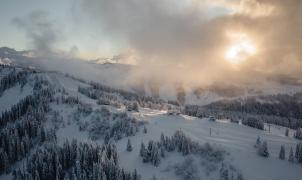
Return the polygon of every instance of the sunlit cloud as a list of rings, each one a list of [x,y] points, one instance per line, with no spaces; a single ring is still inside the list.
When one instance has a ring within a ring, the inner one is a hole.
[[[278,75],[283,74],[300,78],[302,71],[295,70],[302,67],[302,54],[301,50],[302,44],[302,39],[298,38],[302,33],[302,2],[295,0],[184,0],[177,1],[173,0],[152,0],[148,1],[136,0],[88,0],[75,0],[73,14],[83,17],[83,22],[77,21],[78,26],[85,25],[85,29],[90,29],[94,34],[85,33],[82,37],[90,36],[94,40],[93,47],[82,50],[80,46],[76,46],[70,52],[73,56],[102,58],[106,56],[110,58],[118,58],[119,63],[139,66],[127,77],[131,82],[143,78],[151,80],[166,81],[176,83],[180,82],[189,84],[208,83],[227,80],[231,82],[236,82],[237,74],[240,70],[240,76],[248,82],[251,78],[251,72],[257,71],[257,75],[268,74]],[[35,42],[37,36],[31,36],[30,32],[43,32],[40,39],[56,30],[52,26],[45,29],[38,29],[34,22],[19,17],[19,22],[27,22],[28,26],[22,26],[31,41]],[[38,47],[50,47],[51,51],[59,49],[57,42],[58,38],[54,32],[55,38],[50,38],[48,43]],[[280,68],[291,61],[296,67],[286,68]],[[33,27],[33,31],[27,29]],[[45,30],[44,32],[35,30]],[[88,40],[84,44],[89,44]]]

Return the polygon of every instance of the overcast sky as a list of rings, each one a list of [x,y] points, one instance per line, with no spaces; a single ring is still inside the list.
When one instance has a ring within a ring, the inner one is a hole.
[[[17,26],[13,23],[13,19],[18,18],[20,19],[25,18],[34,12],[42,12],[47,13],[47,19],[53,23],[61,36],[56,45],[61,49],[66,51],[75,46],[78,48],[82,57],[95,58],[102,56],[109,56],[119,54],[127,45],[122,38],[118,39],[109,35],[101,30],[102,28],[98,26],[100,25],[95,23],[95,19],[90,16],[87,16],[87,12],[83,12],[82,7],[84,3],[79,0],[50,0],[52,1],[44,0],[0,0],[0,21],[1,27],[0,40],[0,46],[6,46],[18,49],[19,50],[28,49],[32,49],[31,39],[29,39],[23,29]],[[228,10],[222,6],[214,6],[206,10],[209,16],[217,16],[228,13]],[[179,0],[178,4],[180,7],[185,5],[187,0]],[[91,3],[95,3],[92,0]]]
[[[256,74],[276,74],[289,75],[301,78],[302,74],[302,37],[302,0],[296,0],[53,0],[49,1],[43,0],[0,0],[0,46],[7,46],[18,49],[30,49],[40,56],[47,56],[54,53],[72,54],[85,59],[89,58],[108,57],[116,55],[123,55],[125,63],[132,63],[141,64],[140,71],[133,74],[146,74],[150,73],[152,77],[158,75],[160,80],[164,74],[175,79],[184,78],[196,81],[197,76],[199,80],[218,79],[229,77],[250,79]],[[178,72],[178,67],[187,72],[185,76]]]
[[[55,25],[56,29],[61,34],[60,39],[57,43],[56,46],[63,50],[68,50],[74,46],[78,47],[82,56],[92,57],[105,56],[118,53],[119,44],[114,44],[105,37],[97,28],[93,27],[93,23],[89,22],[89,17],[82,16],[81,12],[76,1],[72,0],[50,0],[52,1],[44,0],[0,0],[0,22],[1,26],[0,41],[0,46],[6,46],[18,49],[18,50],[29,49],[31,48],[31,39],[28,39],[26,33],[23,29],[17,26],[13,21],[14,18],[24,18],[35,12],[42,12],[47,13],[48,19]]]

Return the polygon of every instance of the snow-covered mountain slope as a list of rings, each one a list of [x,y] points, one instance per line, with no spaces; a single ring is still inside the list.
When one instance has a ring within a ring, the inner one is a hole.
[[[233,123],[226,119],[219,119],[210,122],[208,118],[198,118],[176,113],[172,115],[167,114],[168,108],[178,108],[171,104],[148,97],[139,96],[133,93],[115,89],[97,84],[88,82],[56,72],[46,72],[20,68],[14,74],[26,71],[25,75],[6,83],[4,90],[0,97],[0,112],[18,112],[16,116],[3,117],[0,122],[0,160],[0,179],[24,179],[26,174],[36,178],[38,173],[41,179],[44,172],[50,174],[51,170],[60,171],[56,176],[72,179],[82,173],[100,172],[100,170],[92,171],[84,167],[90,167],[89,162],[85,162],[78,159],[81,152],[79,143],[75,158],[70,160],[71,168],[68,169],[65,160],[60,160],[59,154],[56,161],[62,169],[47,165],[50,171],[44,171],[46,167],[38,166],[39,162],[33,158],[42,156],[40,148],[48,149],[49,153],[55,148],[67,148],[62,153],[69,149],[66,140],[70,142],[75,139],[80,143],[93,144],[88,147],[101,146],[105,143],[114,144],[118,155],[117,162],[112,163],[113,159],[102,156],[101,162],[94,162],[101,168],[107,179],[124,179],[108,172],[132,172],[131,178],[145,180],[154,178],[171,180],[204,179],[210,179],[217,180],[222,179],[267,180],[300,179],[302,166],[295,157],[293,162],[288,161],[290,149],[295,150],[297,144],[301,142],[293,137],[295,130],[289,129],[289,135],[285,136],[286,128],[280,126],[265,124],[265,130],[260,130],[245,126],[240,123]],[[267,142],[268,157],[259,156],[259,147],[255,148],[256,140],[259,136],[262,143]],[[278,159],[281,145],[285,147],[285,160]],[[1,66],[2,77],[7,78],[13,74],[6,73],[8,67]],[[77,167],[81,172],[73,172],[73,164],[78,161]],[[37,133],[31,134],[27,127],[35,128]],[[17,143],[25,144],[30,141],[32,145],[23,147]],[[20,150],[10,152],[8,147],[15,147]],[[37,166],[39,170],[32,174],[31,169]],[[142,151],[142,143],[146,144],[146,149]],[[131,150],[127,149],[129,141],[131,145]],[[27,101],[21,102],[25,97],[29,97]],[[115,167],[124,169],[112,171]],[[112,148],[104,146],[107,151]],[[135,170],[140,176],[135,176]],[[12,106],[18,107],[13,111]],[[109,165],[114,168],[106,169]],[[6,142],[10,146],[3,146]],[[18,132],[11,129],[20,129]],[[81,157],[85,159],[85,153]],[[16,153],[18,158],[14,159]],[[27,131],[24,135],[23,130]]]
[[[135,167],[142,175],[143,179],[149,179],[154,175],[168,179],[173,179],[177,178],[173,172],[173,168],[170,167],[182,161],[184,159],[178,153],[169,155],[159,167],[155,168],[150,165],[142,163],[140,158],[138,157],[140,144],[149,140],[159,140],[162,132],[168,135],[172,135],[175,131],[180,129],[194,140],[203,143],[209,142],[217,145],[222,148],[227,150],[230,154],[229,159],[244,175],[245,179],[295,179],[300,177],[300,171],[302,167],[299,165],[293,165],[287,161],[282,161],[278,159],[281,144],[286,147],[287,153],[291,147],[295,147],[299,141],[293,138],[293,131],[290,132],[290,137],[284,136],[285,128],[277,126],[271,126],[271,132],[259,130],[222,120],[216,122],[212,122],[207,119],[200,119],[183,115],[179,116],[167,116],[165,111],[154,110],[148,109],[142,109],[137,113],[129,113],[143,121],[149,122],[146,126],[148,130],[147,135],[141,132],[130,138],[133,148],[132,152],[126,152],[127,137],[116,143],[120,154],[121,166],[128,170],[133,170]],[[62,144],[65,138],[71,139],[74,138],[81,139],[85,141],[89,139],[87,133],[78,131],[78,127],[71,123],[58,131],[59,140]],[[271,157],[267,159],[257,156],[257,150],[253,147],[258,136],[267,141],[269,146]],[[76,81],[53,74],[51,79],[55,79],[70,93],[75,93],[78,85],[84,85]],[[94,106],[98,106],[95,102],[84,96],[79,96],[82,101],[89,103]],[[204,174],[202,175],[206,177],[199,177],[203,179],[208,177]],[[211,137],[209,132],[211,128]],[[96,142],[102,143],[101,140]]]
[[[140,158],[138,157],[140,144],[149,140],[159,140],[161,132],[171,136],[175,131],[180,129],[194,140],[203,143],[209,142],[227,150],[231,154],[228,158],[231,163],[243,173],[245,179],[290,179],[295,179],[300,177],[301,165],[293,165],[287,161],[282,161],[278,159],[281,144],[286,147],[287,153],[291,147],[295,147],[298,141],[292,137],[293,131],[289,132],[291,137],[284,137],[285,128],[275,126],[271,127],[271,132],[263,131],[232,123],[223,120],[215,122],[211,122],[207,118],[201,119],[191,117],[183,115],[179,116],[170,116],[166,115],[166,111],[162,111],[149,109],[140,109],[140,112],[131,114],[143,121],[149,122],[146,126],[148,130],[147,134],[141,132],[130,138],[133,148],[132,152],[126,152],[127,137],[121,140],[116,142],[120,156],[120,160],[121,166],[128,170],[132,170],[136,168],[142,175],[142,179],[149,179],[154,175],[168,179],[177,179],[172,168],[175,164],[182,162],[184,158],[180,155],[176,153],[170,155],[156,168],[151,165],[142,163]],[[62,144],[65,138],[71,139],[74,138],[81,139],[85,141],[89,139],[87,133],[78,131],[78,127],[71,123],[58,131],[59,140]],[[270,159],[266,159],[257,155],[257,150],[253,147],[258,136],[269,143]],[[65,88],[72,91],[71,86],[72,82],[76,85],[78,82],[72,81],[68,83],[63,83]],[[200,179],[210,178],[205,174],[201,173]],[[89,98],[83,97],[80,99],[85,102],[89,102]],[[66,81],[65,77],[55,77],[62,81]],[[91,105],[97,106],[92,100]],[[210,128],[212,132],[210,137],[209,133]],[[102,140],[97,142],[102,143]]]

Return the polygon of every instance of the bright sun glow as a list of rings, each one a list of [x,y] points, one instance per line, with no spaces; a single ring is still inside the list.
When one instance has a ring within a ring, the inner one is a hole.
[[[252,42],[249,39],[245,34],[231,34],[230,37],[232,38],[232,42],[229,49],[227,51],[225,55],[226,60],[234,64],[236,64],[240,63],[244,61],[249,57],[255,54],[256,53],[256,49]]]

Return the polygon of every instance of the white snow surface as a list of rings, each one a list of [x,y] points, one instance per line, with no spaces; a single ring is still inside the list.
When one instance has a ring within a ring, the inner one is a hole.
[[[242,125],[229,122],[228,120],[219,120],[215,122],[209,121],[207,118],[201,119],[184,115],[176,116],[168,116],[165,111],[154,110],[150,109],[140,108],[140,112],[136,113],[128,113],[136,118],[149,123],[146,126],[148,130],[147,134],[142,133],[142,128],[137,135],[130,138],[133,148],[132,152],[126,152],[127,138],[124,138],[116,143],[119,151],[119,159],[122,167],[128,170],[132,170],[136,169],[142,176],[142,180],[149,180],[154,174],[158,177],[162,177],[169,180],[178,179],[175,175],[173,170],[167,170],[176,163],[181,162],[184,158],[180,153],[169,153],[167,158],[163,159],[159,167],[155,167],[150,164],[144,164],[139,156],[139,151],[141,142],[147,143],[150,140],[159,140],[162,132],[166,135],[171,136],[176,130],[180,129],[194,140],[202,144],[208,142],[216,145],[224,149],[231,154],[227,157],[234,166],[242,172],[244,179],[249,180],[273,180],[296,179],[301,178],[301,174],[302,166],[298,164],[294,164],[287,161],[290,147],[294,148],[299,141],[292,137],[294,130],[290,130],[289,137],[285,137],[285,128],[271,124],[270,132],[256,129]],[[59,141],[75,138],[85,141],[90,141],[86,132],[79,131],[77,126],[71,123],[64,128],[59,130],[58,135]],[[270,157],[264,158],[258,155],[254,145],[259,135],[262,141],[267,141]],[[63,86],[67,89],[74,90],[78,84],[71,85],[79,82],[56,76]],[[94,102],[96,100],[91,100],[85,96],[78,95],[81,101],[94,105],[94,109],[102,107]],[[286,160],[280,161],[278,157],[281,145],[285,145],[286,155]],[[205,176],[200,179],[206,179],[210,177]],[[101,144],[103,140],[95,141]],[[211,137],[209,133],[211,127]]]
[[[148,130],[148,134],[143,134],[142,130],[135,136],[130,137],[133,148],[132,152],[126,152],[127,138],[124,138],[116,143],[118,148],[120,162],[122,167],[128,170],[132,170],[136,169],[142,175],[142,179],[148,180],[154,175],[168,179],[179,179],[175,175],[173,170],[167,170],[176,163],[181,162],[184,158],[180,153],[169,153],[167,158],[163,159],[159,167],[155,167],[150,164],[144,164],[139,156],[139,151],[141,142],[147,143],[150,140],[159,140],[162,131],[165,135],[172,135],[176,130],[180,129],[194,140],[203,144],[208,142],[224,149],[230,153],[227,157],[230,162],[243,173],[244,179],[249,180],[273,180],[296,179],[301,178],[302,165],[290,163],[286,160],[279,160],[278,157],[281,145],[284,145],[286,150],[286,158],[288,158],[288,154],[291,147],[295,148],[298,141],[292,137],[294,131],[290,130],[290,137],[285,137],[285,128],[273,125],[271,127],[270,132],[260,130],[237,124],[232,123],[227,120],[219,120],[215,122],[210,121],[206,118],[202,119],[183,115],[177,116],[168,116],[165,111],[146,109],[141,108],[139,113],[128,113],[132,116],[134,116],[141,120],[149,122],[146,126]],[[77,125],[72,123],[58,131],[58,138],[60,143],[66,138],[70,139],[75,138],[84,141],[89,141],[87,132],[79,131]],[[270,158],[263,158],[258,155],[254,145],[258,136],[263,140],[267,141],[270,154]],[[76,94],[76,87],[78,82],[56,75],[55,77],[50,76],[52,80],[57,79],[59,83],[67,89]],[[102,107],[95,103],[95,100],[90,99],[85,96],[77,94],[80,100],[95,106],[94,109]],[[72,110],[64,110],[67,108],[61,107],[60,108],[67,120],[68,113],[73,114]],[[103,140],[95,141],[101,144]],[[207,176],[201,178],[207,180]],[[209,133],[211,127],[211,137]]]
[[[132,170],[137,169],[138,173],[142,175],[142,180],[148,180],[154,175],[163,179],[172,180],[181,179],[175,175],[172,166],[184,160],[183,156],[176,152],[167,154],[167,157],[163,159],[158,167],[148,164],[142,163],[142,159],[139,157],[139,153],[141,142],[147,143],[150,140],[159,140],[162,132],[166,135],[170,136],[177,130],[181,129],[183,132],[194,140],[202,144],[208,142],[219,147],[224,149],[228,152],[227,159],[232,164],[242,173],[245,180],[272,180],[301,179],[301,174],[302,168],[301,164],[291,163],[286,160],[279,160],[278,156],[281,144],[285,146],[287,160],[290,147],[294,148],[299,141],[293,138],[293,130],[290,130],[290,137],[285,137],[285,127],[271,126],[271,132],[264,131],[237,124],[232,123],[227,120],[218,120],[214,122],[210,121],[206,118],[201,119],[184,115],[174,116],[168,116],[165,111],[140,108],[140,112],[136,113],[132,113],[128,112],[130,116],[136,117],[140,120],[149,122],[146,126],[148,130],[147,134],[142,134],[142,129],[134,136],[129,137],[134,151],[130,152],[126,151],[127,138],[124,138],[116,143],[119,153],[119,159],[122,167],[128,170]],[[52,104],[52,110],[59,111],[65,122],[65,127],[60,127],[57,133],[58,143],[62,144],[65,139],[77,139],[80,141],[89,141],[87,132],[83,131],[79,131],[79,127],[72,119],[75,108],[69,106]],[[93,105],[93,109],[99,109],[103,106],[97,105],[95,101],[77,92],[78,86],[87,86],[89,85],[56,73],[46,73],[45,76],[55,87],[64,87],[70,95],[77,96],[83,102]],[[14,104],[16,104],[19,100],[32,92],[31,87],[27,84],[21,92],[19,85],[9,89],[0,97],[0,113]],[[257,155],[257,151],[254,147],[258,135],[263,140],[267,141],[270,158],[264,158]],[[205,175],[201,172],[204,176],[199,179],[214,179]],[[10,176],[1,176],[0,179],[10,179]],[[102,144],[102,140],[96,141],[96,143]],[[212,133],[210,134],[210,128]]]
[[[130,152],[126,151],[127,138],[124,138],[116,143],[119,153],[119,159],[122,167],[131,171],[135,169],[141,174],[143,180],[149,180],[153,175],[171,180],[180,178],[175,176],[174,171],[167,169],[185,159],[180,153],[168,153],[167,157],[162,160],[159,167],[155,167],[150,164],[144,164],[139,156],[141,142],[147,143],[150,140],[159,140],[162,132],[166,135],[172,135],[176,130],[180,129],[194,140],[203,143],[208,142],[224,149],[230,153],[227,157],[230,162],[243,173],[244,179],[249,180],[272,180],[299,179],[301,176],[302,165],[290,163],[286,160],[279,160],[278,155],[280,150],[280,146],[285,145],[287,159],[290,147],[294,148],[298,141],[292,137],[292,130],[289,137],[284,136],[285,127],[271,126],[271,132],[264,131],[237,124],[232,123],[226,120],[219,120],[215,122],[210,121],[206,118],[202,119],[183,115],[177,116],[167,116],[166,112],[148,109],[142,109],[139,113],[132,114],[142,120],[150,122],[146,126],[148,130],[147,134],[142,133],[142,129],[136,136],[129,137],[134,151]],[[61,143],[66,139],[70,139],[75,138],[81,141],[90,141],[86,132],[79,131],[75,124],[70,124],[58,131],[58,138]],[[263,140],[267,141],[270,154],[269,158],[260,157],[254,147],[258,135]],[[212,132],[211,137],[209,133],[210,127]],[[209,177],[205,176],[200,179],[206,179]],[[97,141],[101,145],[102,140]]]

